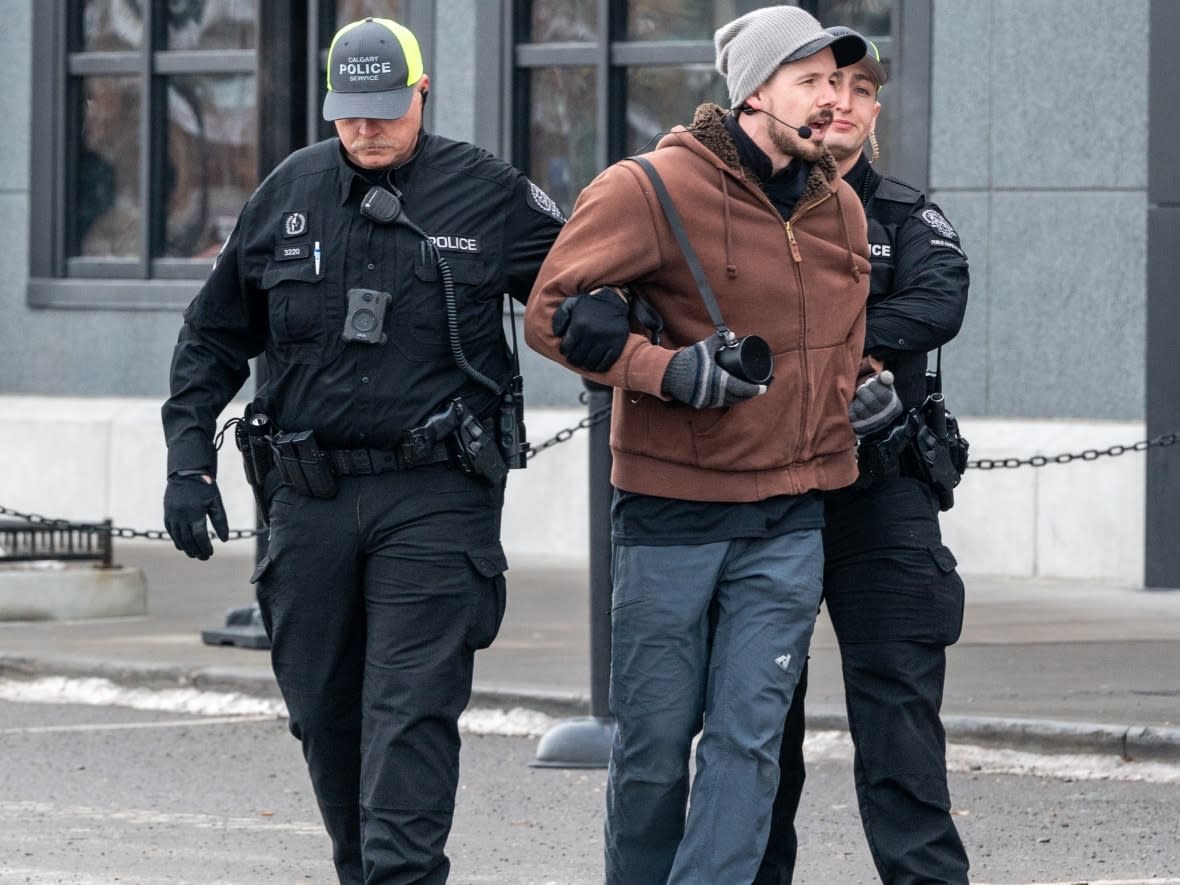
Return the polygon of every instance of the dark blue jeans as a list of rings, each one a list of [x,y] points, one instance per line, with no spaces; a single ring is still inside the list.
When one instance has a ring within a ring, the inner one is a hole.
[[[797,531],[774,538],[684,546],[615,546],[610,704],[618,725],[610,759],[605,835],[606,885],[715,885],[751,881],[763,853],[778,776],[778,754],[784,719],[807,653],[819,602],[822,565],[820,531]],[[695,770],[689,801],[689,762],[692,740],[700,732]]]
[[[444,847],[451,825],[458,779],[460,739],[457,722],[470,697],[474,652],[492,643],[504,613],[506,564],[499,538],[502,492],[445,465],[375,476],[340,478],[338,495],[330,501],[302,497],[280,488],[271,506],[268,554],[256,571],[258,602],[271,643],[273,668],[290,715],[290,730],[301,742],[314,790],[332,843],[338,877],[343,884],[442,885],[450,870]]]

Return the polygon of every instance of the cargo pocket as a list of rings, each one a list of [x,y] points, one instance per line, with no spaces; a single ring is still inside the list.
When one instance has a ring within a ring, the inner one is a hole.
[[[947,547],[941,545],[929,548],[930,554],[938,570],[938,576],[934,584],[935,600],[935,608],[939,615],[939,622],[934,641],[949,645],[953,644],[960,638],[964,615],[964,585],[956,571],[957,561],[953,554]]]
[[[508,567],[506,558],[500,543],[467,551],[467,556],[479,578],[476,582],[476,593],[471,608],[466,640],[469,647],[474,650],[488,648],[498,633],[506,607],[506,585],[504,574]]]
[[[954,571],[957,565],[957,561],[952,552],[946,546],[939,546],[929,548],[930,553],[940,572],[946,574]]]
[[[268,590],[270,581],[266,579],[273,561],[269,556],[264,556],[257,563],[249,579],[250,583],[255,587],[256,597],[264,629],[268,639],[272,638],[272,629],[273,619]],[[274,575],[270,575],[271,581]]]

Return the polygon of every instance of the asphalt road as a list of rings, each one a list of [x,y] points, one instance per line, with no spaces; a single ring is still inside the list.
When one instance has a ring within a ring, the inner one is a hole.
[[[0,701],[0,883],[68,883],[74,885],[225,883],[244,885],[333,881],[328,852],[297,744],[273,717],[201,717],[109,707]],[[1096,780],[1085,759],[1057,759],[1060,776],[1012,775],[997,771],[1018,768],[1012,755],[990,750],[982,755],[956,748],[952,784],[957,820],[972,857],[975,883],[1180,883],[1180,819],[1175,798],[1180,771],[1163,765],[1136,768],[1119,776],[1148,777],[1146,781]],[[466,735],[459,807],[449,848],[455,885],[593,885],[601,881],[600,840],[605,772],[529,768],[537,745],[533,738]],[[797,883],[875,883],[856,813],[846,736],[829,733],[808,744],[813,759],[800,822],[802,851]]]

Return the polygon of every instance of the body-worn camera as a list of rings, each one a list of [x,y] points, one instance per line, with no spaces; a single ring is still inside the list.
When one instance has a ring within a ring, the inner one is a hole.
[[[716,353],[715,358],[719,366],[727,372],[742,380],[755,384],[767,384],[773,376],[774,362],[772,351],[765,340],[755,335],[749,335],[737,339],[730,332],[723,345]]]
[[[355,288],[347,290],[348,306],[342,336],[345,341],[367,344],[383,344],[387,339],[383,329],[387,308],[392,299],[390,293],[371,289]]]

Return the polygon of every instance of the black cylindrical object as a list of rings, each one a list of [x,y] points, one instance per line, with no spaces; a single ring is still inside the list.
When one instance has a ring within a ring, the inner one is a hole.
[[[750,335],[738,339],[731,345],[725,345],[716,352],[716,362],[726,371],[738,378],[754,384],[767,384],[773,376],[774,361],[772,352],[766,341],[758,336]]]

